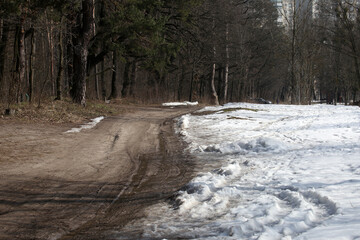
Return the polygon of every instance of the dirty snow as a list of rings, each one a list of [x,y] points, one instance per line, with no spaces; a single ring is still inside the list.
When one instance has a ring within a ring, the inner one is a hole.
[[[194,106],[198,105],[198,102],[190,102],[184,101],[186,102],[175,102],[163,103],[162,106],[170,107],[181,106]]]
[[[100,117],[98,117],[91,120],[90,122],[80,126],[81,127],[76,128],[72,128],[71,130],[66,131],[66,133],[77,133],[83,130],[84,129],[90,129],[94,127],[105,118],[102,116]]]
[[[143,238],[175,239],[284,239],[360,239],[360,107],[355,107],[324,105],[302,106],[241,104],[228,104],[221,107],[208,107],[202,110],[203,114],[185,115],[178,120],[178,131],[189,144],[189,149],[196,158],[200,173],[169,202],[156,205],[147,210],[147,218],[129,225],[124,229],[144,228]]]

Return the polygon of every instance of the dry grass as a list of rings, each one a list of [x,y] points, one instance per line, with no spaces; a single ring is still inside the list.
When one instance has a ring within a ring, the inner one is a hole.
[[[15,114],[9,116],[5,116],[4,113],[8,105],[0,104],[0,121],[38,122],[59,123],[80,123],[86,120],[100,116],[109,116],[118,115],[125,111],[126,111],[119,101],[114,101],[108,104],[100,101],[88,101],[86,107],[83,107],[77,104],[72,103],[68,98],[62,101],[47,101],[42,103],[39,108],[36,104],[22,103],[11,106],[11,109],[15,110]]]

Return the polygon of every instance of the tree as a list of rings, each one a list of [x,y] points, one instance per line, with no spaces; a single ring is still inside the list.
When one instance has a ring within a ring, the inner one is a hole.
[[[74,36],[72,40],[74,45],[73,48],[73,66],[74,64],[71,94],[74,102],[80,104],[85,107],[86,103],[86,82],[88,66],[88,58],[91,41],[94,35],[93,29],[94,21],[94,17],[93,13],[94,9],[94,0],[82,0],[81,7],[77,14],[77,25],[73,31]]]
[[[310,104],[315,95],[319,98],[324,96],[335,99],[356,100],[359,87],[359,43],[355,40],[360,36],[359,17],[351,9],[358,6],[338,0],[317,0],[324,4],[315,15],[312,11],[312,0],[292,0],[292,8],[276,9],[270,0],[249,1],[245,0],[157,0],[125,0],[121,1],[103,0],[67,0],[32,1],[28,0],[2,0],[0,8],[0,88],[9,90],[9,102],[27,100],[32,101],[36,95],[41,99],[48,97],[58,100],[69,93],[74,102],[85,106],[87,98],[132,98],[147,102],[174,100],[200,100],[214,104],[225,103],[229,101],[253,101],[257,98],[264,98],[275,101],[291,101],[295,104]],[[282,25],[278,12],[284,14]],[[12,53],[9,46],[14,46]],[[328,16],[323,16],[326,11]]]
[[[320,89],[322,98],[327,98],[327,101],[336,104],[338,100],[344,100],[348,104],[352,94],[352,100],[356,102],[357,90],[359,87],[359,65],[358,48],[360,47],[356,40],[360,34],[358,26],[356,11],[350,11],[351,9],[355,10],[358,8],[349,2],[345,2],[336,0],[329,1],[320,1],[319,8],[318,29],[320,33],[319,37],[322,47],[321,56],[322,62],[320,80]]]
[[[1,27],[0,44],[0,92],[1,92],[4,75],[5,61],[6,55],[5,53],[7,45],[9,32],[9,24],[1,18],[0,29]]]
[[[290,52],[289,61],[290,75],[289,84],[292,104],[300,104],[306,102],[311,102],[310,94],[305,93],[311,90],[313,76],[311,67],[313,63],[306,63],[306,61],[311,60],[311,56],[309,55],[315,48],[312,43],[317,42],[310,38],[313,33],[312,28],[312,0],[292,0],[289,9],[284,9],[283,11],[288,31],[289,41],[289,54]]]

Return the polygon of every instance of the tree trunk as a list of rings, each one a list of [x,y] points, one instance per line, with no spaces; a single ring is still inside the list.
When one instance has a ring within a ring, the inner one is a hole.
[[[296,30],[297,32],[296,26],[297,28],[296,21],[296,4],[295,0],[292,1],[293,7],[292,5],[293,9],[292,25],[291,34],[291,63],[290,61],[291,67],[290,79],[291,97],[291,104],[295,104],[296,98],[296,86],[295,65],[295,57],[296,45],[295,47],[296,41]]]
[[[178,101],[181,101],[182,97],[183,83],[184,83],[185,75],[185,64],[182,60],[181,64],[182,66],[181,75],[179,80],[178,89]]]
[[[74,57],[74,51],[73,47],[72,38],[69,33],[66,36],[66,57],[65,55],[66,61],[66,76],[67,80],[66,91],[67,94],[71,93],[72,88],[73,84],[73,79],[74,67],[73,63]],[[72,27],[70,27],[69,32],[73,32]]]
[[[134,61],[132,64],[131,77],[130,90],[129,95],[130,93],[130,96],[134,97],[135,93],[135,85],[137,81],[137,73],[138,65],[137,61]]]
[[[95,89],[96,99],[98,100],[100,99],[99,84],[99,66],[98,63],[95,67],[95,71],[94,69],[95,75]]]
[[[64,56],[63,51],[64,53],[63,46],[63,32],[61,28],[60,27],[58,43],[59,60],[58,64],[59,64],[58,72],[56,80],[56,90],[57,88],[56,95],[56,100],[61,100],[62,98],[62,84],[63,80],[64,62]],[[62,20],[61,23],[63,22]]]
[[[71,91],[72,98],[74,102],[79,104],[86,107],[86,87],[87,69],[87,65],[89,50],[90,41],[93,35],[93,24],[94,20],[93,15],[94,4],[94,0],[82,0],[82,17],[78,15],[78,30],[75,36],[74,41],[74,66],[73,85]]]
[[[19,103],[19,97],[21,101],[22,99],[22,84],[25,83],[25,66],[26,62],[25,47],[25,18],[22,18],[21,21],[18,34],[19,34],[18,52],[19,56],[18,54],[17,72],[19,76],[18,80],[17,91],[17,100]]]
[[[34,72],[35,54],[36,49],[35,38],[35,31],[36,30],[32,29],[31,36],[31,45],[29,63],[29,102],[32,103],[33,99],[34,81]]]
[[[353,52],[353,56],[354,62],[355,71],[357,79],[357,87],[360,88],[360,72],[359,63],[359,59],[357,51],[357,46],[355,38],[353,34],[353,32],[349,31],[351,47]]]
[[[100,74],[101,82],[101,88],[102,96],[102,100],[106,101],[106,89],[105,74],[105,58],[101,63],[101,76]]]
[[[78,45],[79,49],[75,49],[74,54],[74,58],[73,62],[74,66],[73,83],[71,91],[72,98],[74,102],[79,104],[83,106],[86,106],[86,75],[87,71],[86,67],[87,57],[87,49]]]
[[[225,68],[224,85],[224,103],[228,102],[227,101],[228,84],[229,68],[229,44],[228,46],[229,40],[229,25],[227,22],[226,27],[226,61]]]
[[[353,88],[353,94],[352,99],[353,103],[355,103],[357,99],[356,100],[357,94],[357,89],[355,88]]]
[[[199,95],[199,99],[202,99],[204,95],[203,96],[204,92],[205,85],[204,82],[204,78],[202,75],[200,78],[200,88]]]
[[[105,57],[101,60],[100,69],[101,73],[100,76],[101,94],[102,100],[106,101],[107,95],[106,90],[105,71]],[[103,24],[102,20],[105,18],[105,5],[104,1],[100,1],[99,9],[100,25],[104,25]],[[105,49],[105,44],[103,41],[101,45],[101,50]]]
[[[52,19],[49,23],[48,20],[48,16],[46,16],[47,28],[47,33],[48,43],[50,55],[50,66],[49,64],[50,72],[51,91],[52,96],[53,95],[55,94],[55,89],[54,72],[54,64],[55,66],[54,59],[54,49],[53,30],[53,24]]]
[[[11,70],[12,74],[12,81],[9,86],[8,103],[8,108],[10,108],[10,104],[17,102],[19,102],[20,98],[21,85],[25,79],[25,43],[24,45],[25,37],[25,29],[24,31],[25,18],[21,17],[20,23],[16,27],[14,39],[14,52],[13,69]]]
[[[16,102],[17,96],[17,91],[16,91],[19,79],[18,68],[19,49],[18,44],[19,46],[19,26],[16,26],[14,37],[13,52],[13,60],[11,72],[11,81],[8,88],[8,109],[10,109],[10,105]]]
[[[223,69],[221,66],[218,69],[218,79],[217,92],[219,93],[218,96],[219,102],[222,102],[222,95],[223,91],[222,93],[223,85],[222,87],[223,83],[222,81],[223,77],[224,74]]]
[[[230,99],[229,97],[230,102],[233,102],[233,98],[235,86],[233,85],[235,84],[233,80],[231,83],[231,88],[230,91],[231,89],[230,95]]]
[[[111,88],[111,93],[109,97],[109,99],[114,99],[118,98],[117,81],[117,56],[116,51],[113,51],[113,63],[112,61],[113,67],[112,77]],[[126,67],[125,70],[126,72]],[[127,71],[128,73],[128,70]]]
[[[211,104],[215,105],[219,105],[218,95],[217,94],[215,86],[215,80],[216,68],[216,64],[214,63],[212,68],[211,83],[212,96],[212,100]]]
[[[191,70],[191,75],[190,86],[189,101],[190,102],[192,102],[193,94],[194,74],[194,62]]]
[[[215,84],[216,64],[216,48],[215,41],[216,37],[215,30],[216,25],[215,22],[215,18],[214,16],[212,20],[213,22],[213,32],[212,32],[214,44],[213,42],[213,62],[211,80],[211,92],[212,90],[211,99],[211,104],[215,105],[219,105],[219,100],[218,95],[216,91]]]
[[[131,64],[131,63],[128,59],[125,65],[123,80],[122,95],[123,99],[124,98],[128,97],[131,83],[131,79],[129,75]]]
[[[95,84],[95,91],[96,99],[98,100],[100,99],[99,92],[99,78],[98,71],[99,73],[99,68],[98,64],[95,64],[94,70],[95,74],[94,76]],[[96,33],[96,25],[94,20],[93,23],[93,27],[92,25],[93,31],[94,36]],[[93,11],[93,17],[95,20],[96,14],[96,6],[94,6]],[[103,1],[100,2],[102,2],[100,6],[100,11],[101,11],[103,3]]]
[[[8,24],[4,22],[2,26],[2,32],[0,38],[0,90],[1,92],[4,76],[5,58],[6,54],[5,54],[8,38],[9,30],[9,26]]]

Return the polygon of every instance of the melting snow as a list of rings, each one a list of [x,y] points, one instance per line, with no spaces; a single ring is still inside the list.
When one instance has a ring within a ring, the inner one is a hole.
[[[143,238],[224,239],[360,239],[360,108],[354,107],[322,105],[304,106],[267,105],[246,104],[229,104],[222,107],[208,107],[202,110],[203,114],[186,115],[179,118],[177,130],[190,145],[190,150],[196,158],[201,169],[199,174],[183,189],[179,192],[173,204],[162,203],[148,209],[148,217],[126,228],[145,228]]]
[[[66,131],[66,133],[77,133],[84,129],[90,129],[96,126],[99,122],[103,120],[105,118],[102,116],[100,117],[98,117],[91,120],[91,122],[85,124],[80,126],[79,128],[73,128],[70,130]]]
[[[194,106],[198,105],[198,102],[190,102],[184,101],[186,102],[175,102],[163,103],[162,106],[172,107],[179,106]]]

